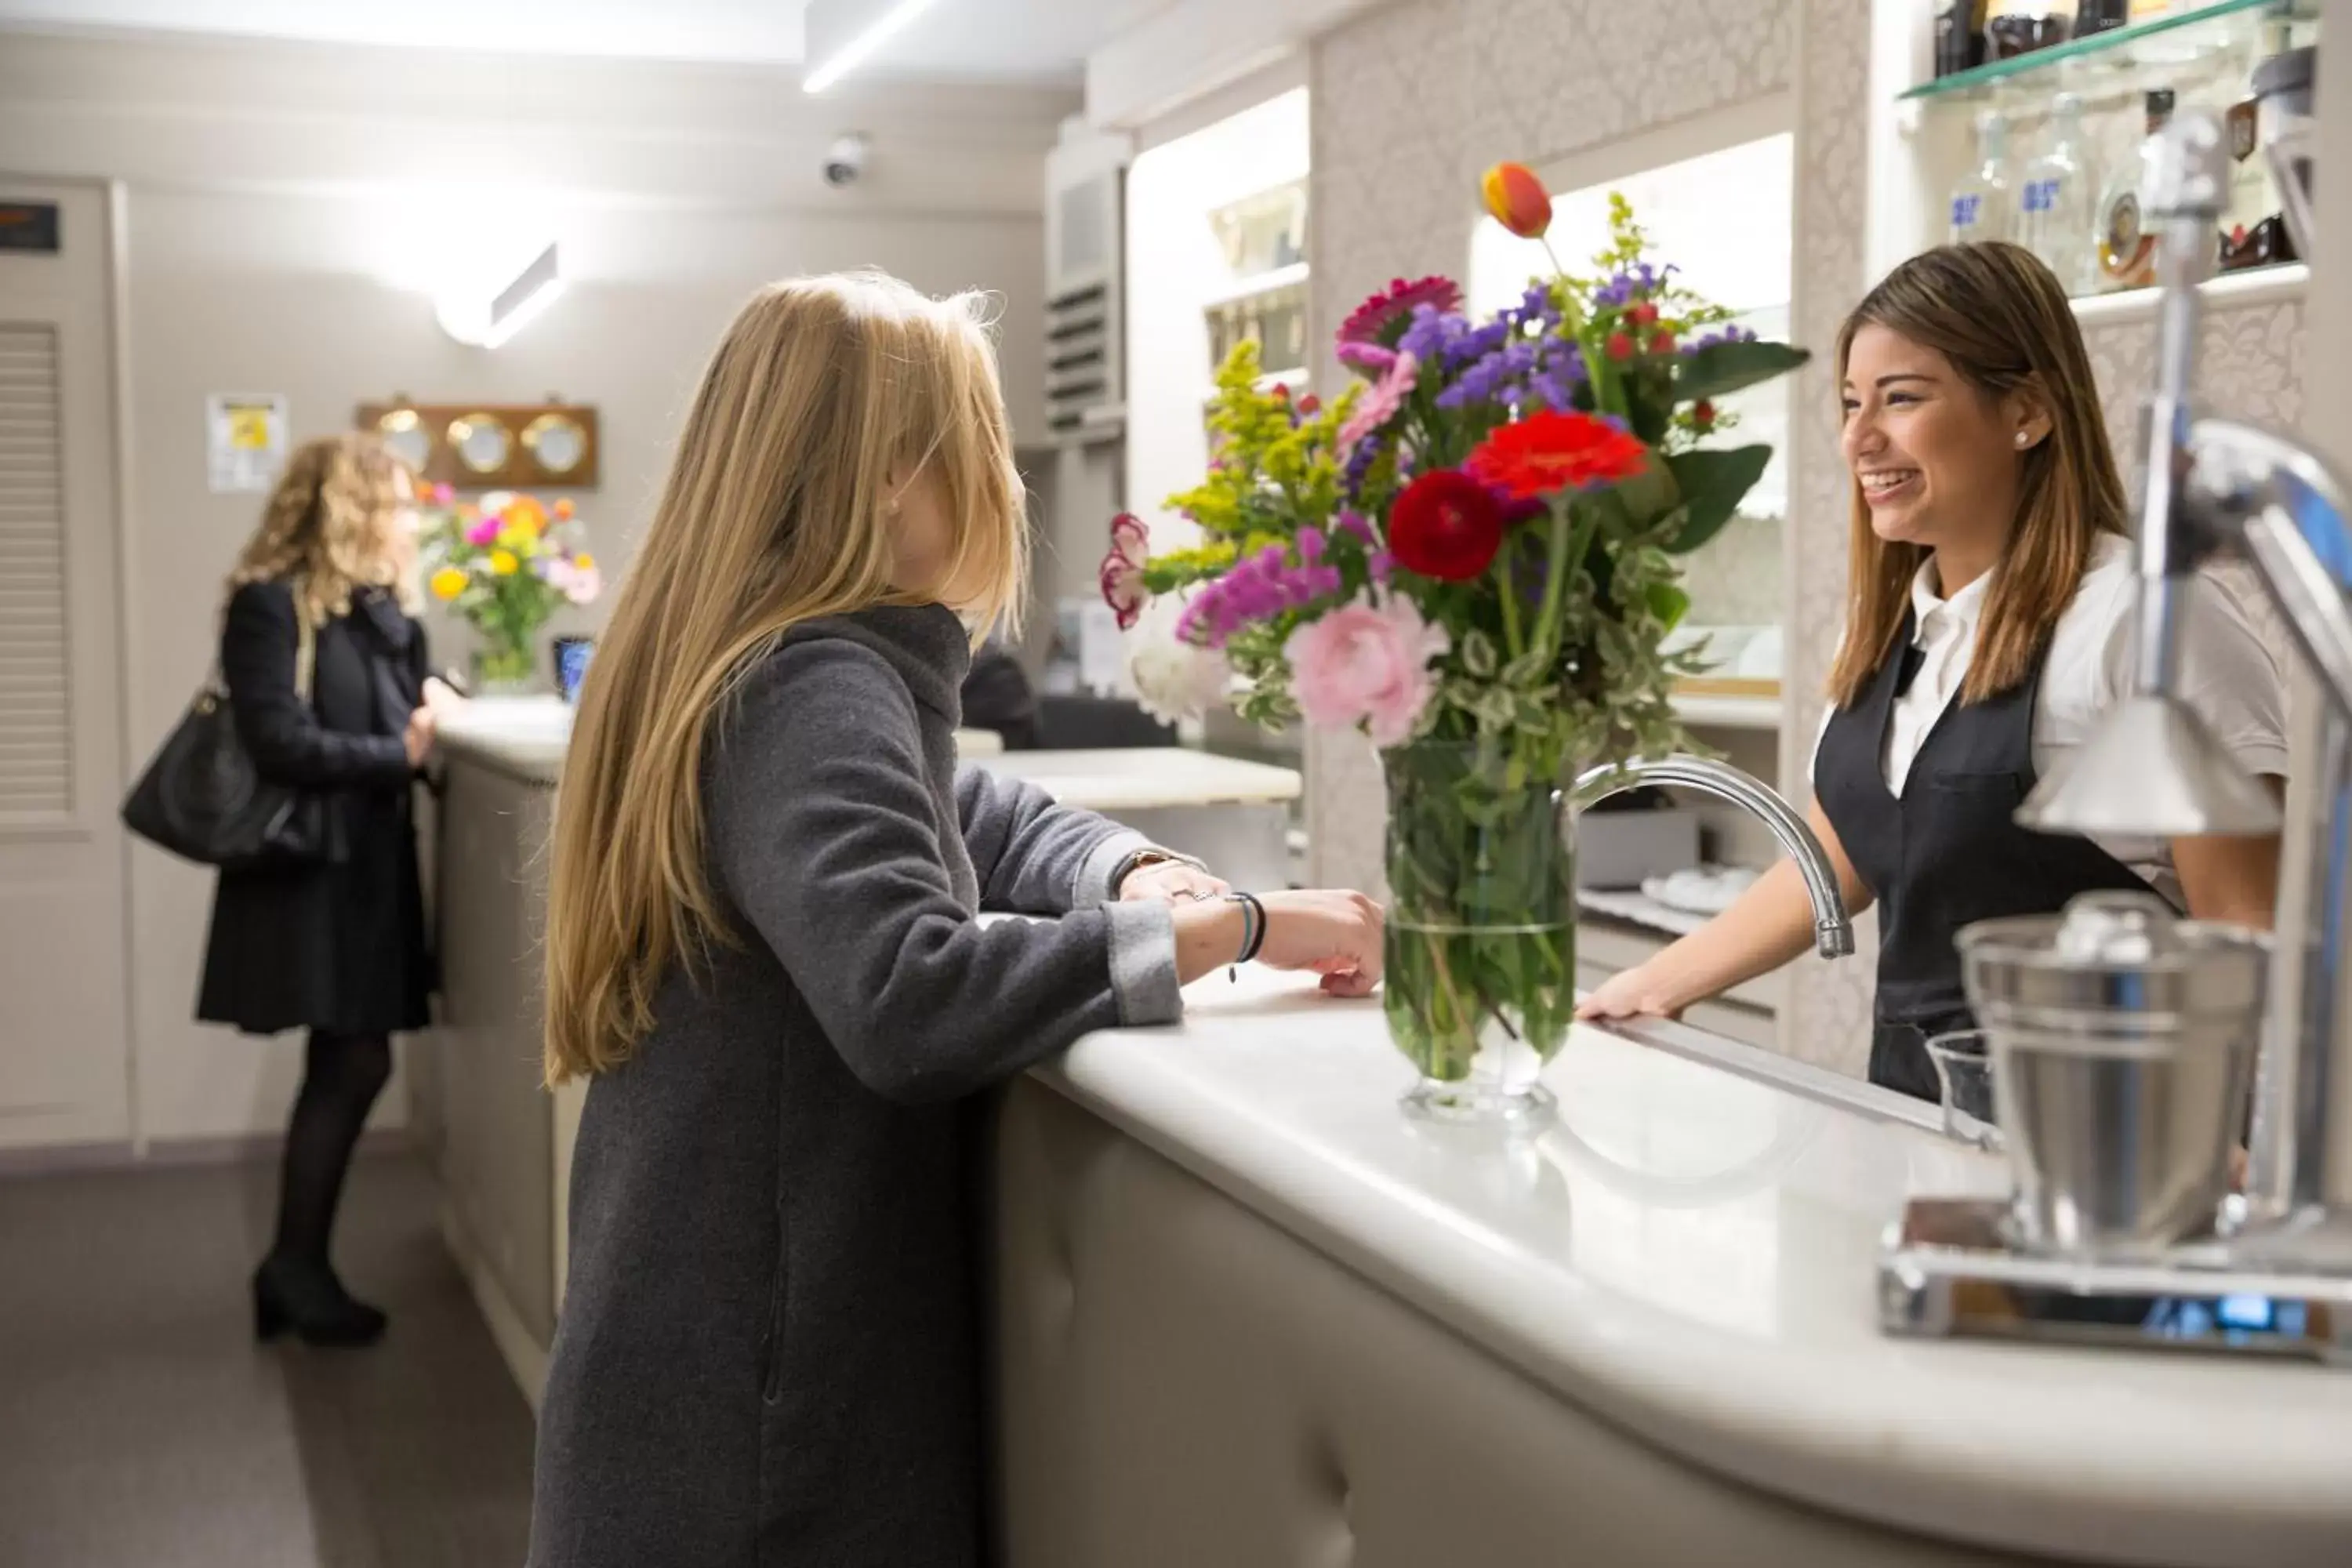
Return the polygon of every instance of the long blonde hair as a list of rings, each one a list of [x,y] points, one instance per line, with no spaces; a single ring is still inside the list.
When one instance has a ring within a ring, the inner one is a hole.
[[[1937,247],[1901,263],[1862,300],[1843,325],[1836,344],[1837,382],[1843,385],[1853,342],[1863,326],[1875,324],[1944,355],[1962,379],[1988,398],[2025,391],[2043,405],[2052,420],[2051,434],[2023,455],[2017,521],[1997,567],[1960,695],[1963,704],[1979,702],[2019,685],[2080,584],[2097,534],[2126,532],[2126,492],[2105,430],[2094,373],[2065,290],[2045,264],[2019,246],[1995,241]],[[1877,538],[1857,478],[1850,488],[1849,608],[1844,640],[1829,680],[1829,695],[1840,708],[1852,708],[1895,646],[1926,546]]]
[[[673,965],[698,966],[712,942],[733,942],[706,870],[699,768],[714,716],[739,679],[795,624],[879,605],[926,602],[892,587],[889,478],[933,466],[945,483],[955,531],[947,581],[986,581],[977,602],[961,606],[982,628],[1013,619],[1026,574],[1025,511],[981,299],[965,294],[937,301],[887,276],[865,274],[787,280],[764,289],[740,310],[704,372],[652,523],[627,574],[583,689],[556,801],[544,963],[544,1072],[551,1084],[618,1067],[653,1026],[655,996]]]
[[[373,434],[352,432],[306,441],[291,454],[266,505],[259,524],[242,550],[228,579],[228,590],[260,582],[299,582],[304,612],[314,625],[348,612],[353,593],[363,588],[387,588],[412,615],[422,603],[414,568],[414,552],[403,536],[413,498],[401,494],[402,460]]]

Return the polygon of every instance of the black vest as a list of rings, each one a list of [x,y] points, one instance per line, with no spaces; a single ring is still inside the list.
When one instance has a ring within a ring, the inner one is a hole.
[[[1924,1041],[1936,1034],[1975,1026],[1964,995],[1954,939],[1961,928],[1979,920],[2056,911],[2076,894],[2092,889],[2149,889],[2147,881],[2088,838],[2036,833],[2015,823],[2014,815],[2036,782],[2031,740],[2046,649],[2037,654],[2021,683],[1980,703],[1964,706],[1957,695],[1926,736],[1899,799],[1885,784],[1881,761],[1895,704],[1921,667],[1908,613],[1898,643],[1855,704],[1833,714],[1816,755],[1816,795],[1861,879],[1875,895],[1880,933],[1870,1081],[1923,1098],[1940,1100],[1938,1081]]]

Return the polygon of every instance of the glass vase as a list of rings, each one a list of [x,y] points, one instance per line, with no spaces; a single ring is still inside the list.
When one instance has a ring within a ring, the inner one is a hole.
[[[1514,1124],[1540,1123],[1551,1115],[1552,1099],[1537,1079],[1567,1037],[1574,1011],[1575,877],[1570,823],[1556,768],[1532,769],[1505,747],[1425,741],[1382,753],[1388,796],[1387,871],[1391,890],[1386,933],[1384,1009],[1391,1038],[1416,1068],[1420,1079],[1404,1098],[1408,1110],[1434,1120]]]
[[[486,637],[471,660],[476,696],[504,696],[527,694],[533,690],[538,668],[532,649],[528,642],[517,643]]]

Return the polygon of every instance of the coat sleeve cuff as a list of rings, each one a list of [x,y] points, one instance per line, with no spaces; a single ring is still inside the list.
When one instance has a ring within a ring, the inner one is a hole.
[[[1142,834],[1122,828],[1108,836],[1088,852],[1079,866],[1070,907],[1082,910],[1115,900],[1117,894],[1110,881],[1123,861],[1132,854],[1153,847]]]
[[[1173,914],[1169,905],[1154,900],[1104,905],[1110,924],[1109,952],[1111,980],[1122,1026],[1139,1026],[1171,1023],[1181,1016],[1183,1006],[1178,971]]]

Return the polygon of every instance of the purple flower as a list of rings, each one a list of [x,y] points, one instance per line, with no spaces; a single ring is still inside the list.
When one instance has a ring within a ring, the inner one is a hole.
[[[1328,541],[1319,531],[1306,530],[1299,538],[1300,564],[1291,565],[1282,546],[1271,545],[1239,561],[1225,575],[1198,589],[1178,620],[1177,634],[1181,641],[1217,649],[1243,626],[1338,594],[1344,584],[1339,569],[1319,563]]]

